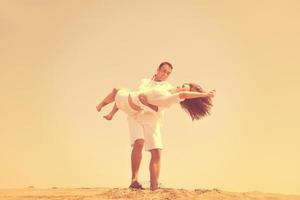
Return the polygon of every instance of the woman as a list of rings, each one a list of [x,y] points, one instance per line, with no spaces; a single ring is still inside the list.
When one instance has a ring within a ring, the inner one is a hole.
[[[158,111],[160,107],[169,107],[173,104],[180,103],[182,108],[191,116],[192,120],[198,120],[202,117],[206,116],[209,112],[212,106],[211,99],[215,94],[215,90],[208,92],[204,92],[202,88],[198,85],[193,83],[186,83],[181,86],[176,88],[176,89],[165,91],[158,89],[153,89],[146,91],[132,91],[124,89],[118,89],[114,88],[111,93],[106,96],[105,99],[96,106],[97,111],[100,112],[103,107],[110,103],[115,102],[114,106],[110,113],[102,117],[110,121],[119,109],[123,111],[129,115],[134,115],[139,113],[143,111],[156,112]]]

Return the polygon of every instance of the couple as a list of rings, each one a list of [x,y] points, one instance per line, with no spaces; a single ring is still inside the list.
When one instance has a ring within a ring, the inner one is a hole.
[[[215,90],[205,93],[199,85],[192,83],[186,83],[176,88],[166,81],[173,69],[173,66],[168,62],[164,62],[159,65],[156,73],[152,79],[143,79],[137,91],[133,91],[125,89],[119,89],[115,88],[95,107],[99,111],[108,104],[115,102],[113,109],[110,113],[104,116],[104,118],[110,121],[119,109],[123,111],[127,114],[132,149],[131,158],[131,164],[132,176],[129,188],[139,189],[143,189],[142,185],[138,182],[138,174],[140,163],[142,159],[142,150],[145,146],[145,150],[151,152],[151,159],[149,167],[150,175],[150,189],[154,190],[158,189],[158,181],[160,169],[161,150],[163,148],[160,131],[165,110],[173,104],[180,103],[182,108],[191,116],[192,120],[197,120],[208,114],[211,107],[211,98],[214,97]]]

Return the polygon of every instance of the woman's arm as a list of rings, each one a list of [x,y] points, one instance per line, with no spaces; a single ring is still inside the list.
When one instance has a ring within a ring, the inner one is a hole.
[[[167,95],[162,95],[155,98],[148,99],[146,94],[140,94],[139,97],[140,101],[145,105],[156,111],[157,111],[158,108],[156,107],[168,107],[173,104],[178,103],[182,100],[179,99],[189,99],[205,97],[213,97],[215,93],[215,90],[213,90],[207,93],[205,92],[181,91],[173,94]]]
[[[187,91],[183,91],[179,92],[179,98],[182,99],[191,99],[195,98],[208,97],[214,97],[215,93],[215,90],[213,90],[207,93],[208,92],[201,92]]]

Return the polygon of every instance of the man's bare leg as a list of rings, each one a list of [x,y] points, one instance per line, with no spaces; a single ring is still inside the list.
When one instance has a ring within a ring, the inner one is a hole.
[[[134,144],[131,155],[131,166],[132,174],[131,183],[138,181],[138,173],[140,165],[142,158],[142,152],[144,144],[144,140],[142,139],[137,139]]]
[[[160,166],[161,150],[159,149],[152,149],[151,151],[150,149],[151,155],[151,159],[149,168],[150,172],[150,190],[153,190],[151,191],[158,189],[158,181],[160,170]]]
[[[116,94],[118,91],[118,89],[114,88],[113,89],[103,100],[103,101],[100,102],[96,107],[97,111],[100,112],[103,107],[108,104],[113,102],[115,99]]]
[[[119,110],[116,104],[117,103],[115,103],[113,108],[110,113],[104,116],[103,117],[108,120],[111,120],[117,111]]]

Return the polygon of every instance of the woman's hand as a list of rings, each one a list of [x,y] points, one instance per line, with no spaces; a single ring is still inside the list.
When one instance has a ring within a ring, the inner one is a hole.
[[[216,95],[216,90],[211,90],[208,94],[209,97],[214,97],[215,93]]]

